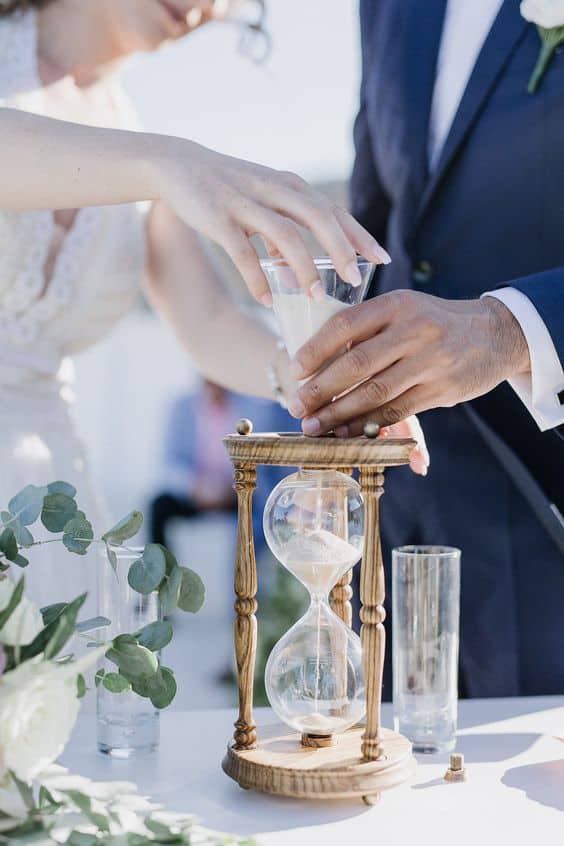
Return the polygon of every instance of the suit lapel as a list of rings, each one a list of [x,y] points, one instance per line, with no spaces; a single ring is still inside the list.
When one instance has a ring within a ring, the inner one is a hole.
[[[528,25],[520,13],[518,0],[505,0],[479,55],[458,109],[435,171],[426,185],[421,198],[418,213],[418,220],[423,215],[458,151],[473,126],[515,49],[527,30]]]

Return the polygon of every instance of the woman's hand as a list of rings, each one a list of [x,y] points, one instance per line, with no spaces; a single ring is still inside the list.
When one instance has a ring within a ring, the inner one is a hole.
[[[298,224],[308,229],[330,255],[340,276],[352,285],[359,285],[361,281],[356,259],[357,253],[376,263],[388,263],[391,259],[374,238],[345,210],[335,205],[297,176],[219,154],[191,142],[167,137],[161,141],[151,163],[151,179],[154,195],[164,200],[186,223],[224,248],[242,275],[253,296],[264,305],[271,305],[272,298],[256,252],[250,240],[251,236],[257,234],[284,257],[293,270],[302,288],[308,293],[319,278],[315,265],[298,228]]]

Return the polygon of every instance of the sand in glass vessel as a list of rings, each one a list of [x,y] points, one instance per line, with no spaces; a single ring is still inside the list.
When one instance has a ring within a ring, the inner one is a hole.
[[[282,721],[307,737],[326,737],[349,728],[363,716],[365,705],[360,638],[330,609],[328,594],[332,587],[361,558],[364,532],[362,498],[358,484],[348,476],[333,470],[302,470],[285,478],[272,492],[265,507],[264,530],[268,544],[275,556],[309,591],[311,600],[308,611],[277,643],[268,660],[265,673],[266,690],[273,710]]]

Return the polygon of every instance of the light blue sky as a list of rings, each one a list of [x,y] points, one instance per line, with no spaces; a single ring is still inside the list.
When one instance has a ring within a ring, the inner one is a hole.
[[[125,72],[125,83],[147,129],[185,136],[226,153],[255,160],[278,168],[295,170],[310,180],[347,178],[352,161],[351,129],[358,98],[359,60],[356,0],[269,0],[269,28],[273,41],[273,52],[267,64],[257,67],[238,52],[238,32],[231,26],[213,24],[155,55],[137,58]]]

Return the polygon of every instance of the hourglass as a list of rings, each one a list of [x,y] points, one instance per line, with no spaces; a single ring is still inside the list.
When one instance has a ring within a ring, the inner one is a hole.
[[[416,442],[409,439],[377,438],[377,427],[367,425],[363,437],[340,439],[328,436],[314,439],[291,433],[252,433],[251,421],[239,421],[238,432],[223,439],[233,463],[238,505],[238,529],[235,571],[235,644],[239,692],[239,713],[232,742],[223,761],[223,770],[243,787],[278,795],[306,798],[361,798],[372,804],[383,790],[397,785],[411,774],[414,764],[409,740],[380,726],[380,705],[385,642],[384,574],[379,537],[379,500],[383,492],[384,468],[407,463]],[[256,464],[300,467],[272,490],[265,508],[263,526],[267,543],[282,565],[305,585],[311,596],[307,613],[289,629],[272,650],[265,672],[265,683],[272,710],[281,723],[261,728],[259,738],[253,714],[252,698],[257,632],[257,580],[252,523],[252,497],[256,482]],[[351,629],[352,569],[361,558],[361,637]],[[351,477],[354,467],[359,469],[359,484]]]

